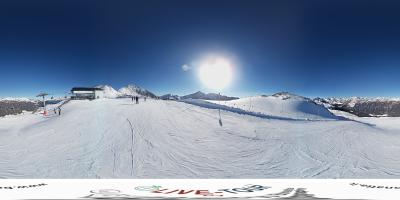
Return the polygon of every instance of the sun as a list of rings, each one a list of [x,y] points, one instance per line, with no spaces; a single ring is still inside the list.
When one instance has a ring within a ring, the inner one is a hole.
[[[231,63],[227,59],[219,57],[215,58],[210,58],[204,61],[199,67],[199,77],[202,83],[207,87],[211,89],[217,90],[221,90],[226,87],[231,83],[233,75],[233,71]]]

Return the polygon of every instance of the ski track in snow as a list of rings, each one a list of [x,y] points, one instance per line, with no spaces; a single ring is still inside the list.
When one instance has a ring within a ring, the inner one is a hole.
[[[289,120],[265,118],[221,110],[222,126],[218,123],[219,117],[217,109],[210,109],[182,102],[155,100],[150,99],[137,105],[129,99],[101,99],[93,101],[72,101],[64,105],[61,116],[51,114],[47,118],[36,114],[27,114],[0,119],[0,178],[7,178],[400,178],[400,130],[378,128],[348,120]]]

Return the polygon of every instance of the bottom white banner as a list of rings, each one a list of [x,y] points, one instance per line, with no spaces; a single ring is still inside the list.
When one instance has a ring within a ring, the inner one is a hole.
[[[0,199],[26,200],[49,199],[140,199],[148,200],[167,199],[173,200],[184,199],[204,200],[205,199],[240,200],[249,199],[254,200],[271,199],[294,200],[382,200],[396,200],[400,199],[400,180],[366,179],[271,179],[103,179],[99,180],[87,179],[8,179],[4,180],[0,180]]]

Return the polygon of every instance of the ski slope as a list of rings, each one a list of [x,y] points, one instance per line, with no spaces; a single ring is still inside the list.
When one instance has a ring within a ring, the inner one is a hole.
[[[135,104],[129,99],[99,99],[91,101],[71,101],[63,106],[61,116],[55,115],[44,117],[38,114],[27,113],[0,118],[0,178],[400,178],[400,131],[391,129],[387,129],[353,121],[320,117],[318,121],[299,118],[295,120],[263,117],[221,109],[222,127],[219,123],[219,110],[175,101],[151,100]]]
[[[400,133],[400,117],[359,117],[350,113],[342,111],[336,110],[329,110],[333,113],[338,116],[341,116],[346,118],[370,124],[372,124],[378,128],[397,131]]]
[[[244,98],[228,101],[208,101],[213,103],[223,105],[234,108],[240,109],[245,111],[258,113],[271,116],[276,116],[289,118],[296,119],[307,119],[311,120],[326,119],[337,119],[337,117],[330,112],[324,107],[315,103],[310,99],[292,94],[284,92],[282,93],[278,93],[274,95],[268,96],[256,96]]]

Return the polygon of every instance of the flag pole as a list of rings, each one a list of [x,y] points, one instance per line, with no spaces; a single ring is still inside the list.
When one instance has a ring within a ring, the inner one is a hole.
[[[220,110],[220,106],[218,110],[219,112],[219,122],[220,126],[222,126],[222,122]],[[220,102],[221,100],[221,96],[219,91],[218,95],[219,105],[221,106]]]

